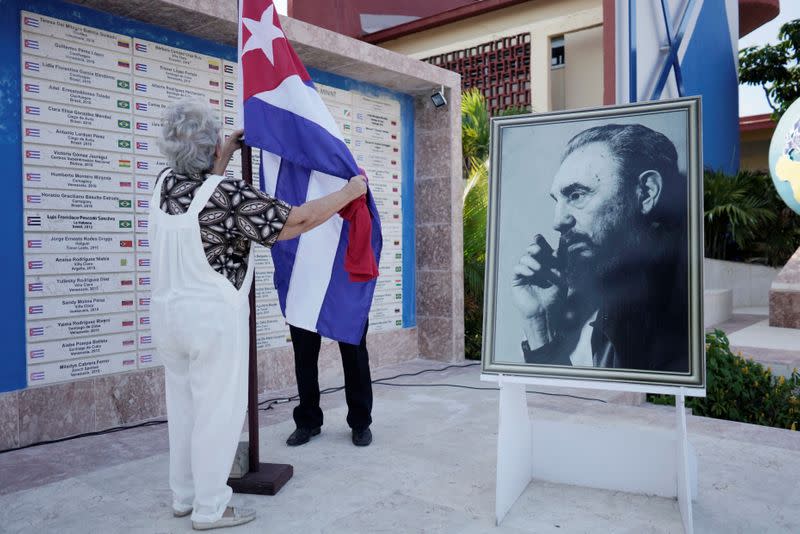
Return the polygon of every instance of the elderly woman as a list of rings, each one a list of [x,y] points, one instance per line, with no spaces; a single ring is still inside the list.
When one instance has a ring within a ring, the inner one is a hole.
[[[242,131],[237,132],[223,144],[220,140],[219,117],[201,102],[180,101],[165,112],[161,149],[171,165],[159,175],[154,191],[150,221],[153,287],[151,305],[153,332],[165,370],[170,456],[170,482],[175,517],[191,514],[193,529],[205,530],[242,524],[254,519],[256,512],[228,506],[233,491],[226,485],[245,417],[248,362],[249,289],[253,278],[252,242],[269,247],[279,240],[292,239],[326,221],[346,205],[367,192],[364,177],[354,177],[340,191],[295,207],[264,194],[241,180],[222,178],[228,162],[240,147]]]

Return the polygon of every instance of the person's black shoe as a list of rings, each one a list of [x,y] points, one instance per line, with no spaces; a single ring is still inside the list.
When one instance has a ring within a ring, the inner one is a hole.
[[[319,435],[321,431],[321,427],[307,428],[297,427],[293,433],[287,438],[286,443],[289,446],[298,446],[306,443],[310,441],[311,437]]]
[[[364,429],[352,429],[352,441],[354,445],[363,447],[371,444],[372,440],[372,435],[371,431],[368,427]]]

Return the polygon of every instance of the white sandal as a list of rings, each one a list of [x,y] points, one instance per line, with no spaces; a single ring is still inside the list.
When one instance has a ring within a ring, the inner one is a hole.
[[[202,522],[192,521],[192,526],[194,530],[207,530],[231,527],[247,523],[255,519],[256,515],[255,510],[246,508],[232,507],[227,508],[231,510],[232,515],[227,517],[223,515],[221,518],[213,522]]]

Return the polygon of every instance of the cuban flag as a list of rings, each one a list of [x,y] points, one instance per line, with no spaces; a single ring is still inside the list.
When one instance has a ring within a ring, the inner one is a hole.
[[[295,206],[340,190],[349,178],[361,173],[333,118],[318,94],[308,73],[283,33],[278,16],[271,0],[241,0],[239,33],[243,112],[246,144],[261,149],[260,184],[264,191]],[[337,215],[322,225],[296,239],[276,243],[271,250],[275,270],[274,279],[282,311],[288,323],[332,339],[352,344],[360,343],[372,302],[382,244],[380,221],[372,194],[368,192],[365,208],[358,212],[356,230],[364,230],[348,252],[352,224]],[[354,246],[363,246],[361,254],[353,254]],[[350,272],[344,268],[346,258]]]

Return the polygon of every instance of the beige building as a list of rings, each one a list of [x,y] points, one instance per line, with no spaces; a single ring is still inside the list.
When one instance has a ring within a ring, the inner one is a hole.
[[[490,110],[496,110],[515,105],[524,105],[538,112],[595,106],[604,104],[604,52],[613,55],[613,47],[603,47],[604,0],[547,0],[522,2],[495,2],[500,8],[477,14],[473,8],[467,7],[365,36],[364,40],[394,51],[441,66],[458,63],[465,87],[482,82]]]

